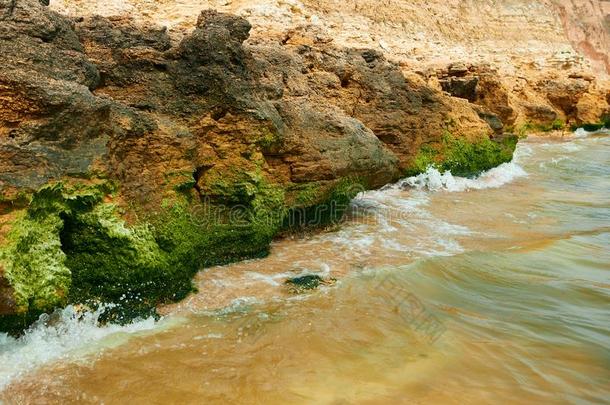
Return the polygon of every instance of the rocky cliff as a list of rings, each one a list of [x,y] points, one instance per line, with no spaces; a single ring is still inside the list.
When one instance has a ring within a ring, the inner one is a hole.
[[[465,62],[449,52],[451,41],[439,52],[450,58],[442,61],[425,52],[413,59],[408,47],[417,25],[409,25],[407,14],[425,19],[435,12],[467,14],[466,2],[418,9],[399,2],[343,2],[340,10],[330,2],[140,2],[52,1],[49,8],[37,0],[0,0],[0,51],[4,59],[0,71],[0,330],[20,330],[39,314],[69,303],[122,303],[107,317],[122,318],[150,312],[161,302],[180,299],[192,290],[190,279],[201,267],[265,255],[273,236],[306,226],[321,226],[338,220],[350,199],[360,190],[378,187],[406,175],[421,172],[431,164],[467,177],[511,159],[517,137],[510,132],[600,122],[607,107],[601,76],[579,62],[578,68],[532,71],[521,83],[505,73],[517,65],[491,64],[473,57]],[[476,54],[485,56],[484,37],[467,28],[498,12],[490,5],[458,28],[459,20],[446,20],[446,26],[425,24],[435,41],[414,39],[423,48],[463,31],[454,41],[478,38]],[[567,41],[560,24],[537,32],[537,41]],[[515,1],[520,22],[523,3]],[[209,6],[246,17],[210,10]],[[525,34],[514,29],[515,41]],[[549,10],[548,15],[569,24]]]
[[[53,0],[51,7],[71,15],[96,14],[111,16],[126,14],[143,23],[158,23],[166,25],[171,37],[177,41],[193,28],[192,15],[202,8],[212,8],[247,18],[254,26],[250,44],[273,40],[289,43],[331,43],[340,47],[370,48],[382,53],[386,58],[399,64],[406,75],[415,73],[429,85],[463,98],[463,91],[439,84],[447,75],[448,66],[455,63],[468,66],[472,80],[464,85],[471,88],[468,99],[503,117],[508,130],[518,131],[548,129],[597,121],[608,113],[610,29],[610,2],[595,0],[430,0],[411,1],[391,0],[348,0],[339,2],[328,0],[180,0],[151,2],[139,0],[113,1]],[[569,91],[559,102],[556,92]]]
[[[206,9],[198,17],[193,31],[175,41],[163,27],[142,25],[128,17],[101,17],[67,18],[32,0],[1,0],[0,49],[5,60],[0,71],[0,323],[5,330],[23,327],[40,313],[71,302],[130,302],[115,317],[140,314],[167,300],[179,299],[191,290],[190,277],[202,267],[266,254],[272,237],[302,226],[320,226],[339,219],[349,200],[360,190],[378,187],[408,173],[420,172],[430,163],[453,169],[457,174],[471,175],[511,159],[515,137],[498,135],[467,101],[457,101],[420,81],[405,77],[398,66],[376,50],[340,47],[322,42],[292,44],[274,41],[245,45],[252,27],[246,19]]]

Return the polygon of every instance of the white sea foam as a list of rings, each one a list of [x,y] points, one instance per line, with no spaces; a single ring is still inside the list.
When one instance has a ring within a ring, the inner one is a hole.
[[[590,136],[591,135],[602,134],[606,134],[610,133],[610,128],[605,127],[595,131],[587,131],[583,128],[579,128],[574,131],[573,135],[577,138],[585,138]]]
[[[550,161],[544,161],[539,163],[539,168],[544,169],[545,169],[549,166],[558,166],[561,162],[569,160],[571,160],[572,159],[567,156],[563,156],[563,155],[555,158],[551,158]]]
[[[588,131],[587,131],[583,128],[579,128],[574,131],[574,136],[577,138],[583,138],[587,137],[592,133]]]
[[[124,342],[132,334],[153,329],[156,323],[152,317],[144,320],[138,320],[124,326],[113,324],[99,325],[98,321],[101,314],[109,306],[104,306],[96,311],[88,312],[77,311],[74,306],[69,306],[51,315],[44,315],[26,331],[23,336],[16,339],[0,332],[0,390],[16,378],[41,366],[60,359],[76,359],[104,347],[114,347]]]
[[[425,257],[437,255],[451,255],[464,251],[454,237],[467,235],[472,232],[466,227],[449,223],[431,214],[426,208],[431,200],[430,192],[425,189],[411,189],[407,191],[397,183],[378,190],[360,193],[352,202],[350,222],[339,231],[326,234],[311,241],[315,243],[323,240],[342,247],[336,251],[348,260],[363,259],[382,249],[390,255],[397,255],[413,257]]]
[[[230,304],[220,309],[200,311],[197,311],[198,314],[202,314],[208,316],[219,316],[231,314],[236,313],[248,312],[252,306],[260,305],[264,303],[264,301],[257,297],[251,296],[244,296],[233,299]]]
[[[561,144],[560,145],[561,150],[568,152],[576,152],[581,151],[584,147],[583,145],[573,142],[565,142]]]
[[[323,238],[345,247],[341,252],[347,252],[349,256],[365,256],[371,253],[369,249],[381,246],[389,252],[393,251],[421,257],[440,255],[450,255],[462,252],[462,248],[455,238],[471,234],[471,230],[464,226],[449,223],[431,214],[426,208],[430,201],[431,192],[441,191],[456,192],[494,188],[500,187],[516,179],[528,175],[519,163],[534,154],[530,145],[519,145],[515,152],[513,160],[483,173],[475,178],[466,178],[452,175],[449,171],[442,173],[434,168],[429,168],[425,173],[404,179],[395,184],[386,186],[379,190],[360,193],[352,202],[352,223],[338,232],[326,236]]]
[[[431,191],[439,191],[460,192],[468,190],[475,190],[493,188],[497,188],[511,182],[517,178],[527,176],[526,172],[521,166],[514,162],[508,162],[489,170],[474,178],[466,178],[452,175],[450,171],[442,172],[433,167],[429,167],[427,171],[419,175],[407,178],[398,183],[400,187],[413,187],[419,189],[427,189]]]

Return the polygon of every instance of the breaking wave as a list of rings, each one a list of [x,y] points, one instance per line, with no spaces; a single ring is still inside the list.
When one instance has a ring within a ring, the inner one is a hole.
[[[521,158],[532,155],[532,148],[527,145],[519,145],[512,162],[503,164],[472,179],[454,176],[449,172],[442,173],[432,168],[417,176],[407,178],[380,190],[363,192],[351,202],[352,223],[337,231],[319,235],[313,239],[300,241],[301,247],[320,248],[320,244],[331,244],[340,261],[348,262],[355,258],[363,261],[381,251],[389,256],[417,258],[454,255],[464,251],[457,238],[471,234],[470,229],[462,225],[450,223],[431,214],[427,209],[431,197],[429,191],[444,191],[455,192],[499,187],[527,174],[519,164]],[[13,381],[41,366],[60,360],[77,361],[124,343],[132,336],[167,327],[182,321],[178,317],[172,316],[157,322],[152,318],[137,320],[127,325],[106,324],[101,326],[98,320],[108,305],[94,311],[84,312],[73,306],[69,306],[50,315],[44,315],[20,337],[16,339],[0,332],[0,391]],[[324,277],[331,275],[331,265],[322,262],[315,270],[304,262],[302,272],[296,275],[294,271],[269,274],[246,272],[245,277],[249,280],[275,286],[281,285],[286,278],[314,272]],[[257,297],[241,297],[232,301],[229,306],[219,311],[196,311],[205,315],[217,315],[245,312],[260,303]],[[290,264],[293,268],[301,263],[296,261]],[[406,192],[407,187],[415,190]]]
[[[94,311],[81,311],[73,306],[69,306],[50,315],[43,315],[19,339],[0,332],[0,390],[16,378],[40,366],[55,360],[76,357],[95,351],[101,347],[113,347],[122,343],[131,335],[139,332],[151,330],[157,325],[152,317],[142,320],[138,320],[123,326],[115,324],[100,325],[98,321],[103,312],[111,306],[105,305]]]
[[[454,176],[448,171],[442,173],[437,169],[433,167],[429,167],[427,171],[418,175],[404,179],[397,184],[401,187],[412,187],[420,189],[427,189],[431,191],[438,191],[443,190],[451,192],[460,192],[474,189],[474,190],[500,187],[518,178],[527,176],[527,172],[520,166],[514,162],[510,162],[501,165],[483,173],[475,178],[469,178]]]
[[[598,130],[592,131],[588,131],[583,128],[577,128],[574,132],[573,134],[575,138],[585,138],[591,136],[589,135],[604,134],[610,133],[610,128],[603,127]]]

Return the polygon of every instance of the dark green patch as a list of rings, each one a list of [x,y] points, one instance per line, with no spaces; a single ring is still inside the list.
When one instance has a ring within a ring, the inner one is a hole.
[[[286,224],[285,220],[295,205],[304,210],[307,220],[310,212],[317,212],[319,223],[328,223],[338,220],[355,194],[362,190],[362,181],[347,179],[325,184],[323,189],[310,190],[297,196],[296,201],[287,201],[284,187],[269,183],[259,172],[248,172],[233,177],[221,185],[214,184],[208,189],[216,193],[209,198],[205,194],[196,199],[198,189],[174,195],[156,212],[138,210],[139,223],[129,226],[121,219],[122,211],[111,202],[117,186],[105,181],[84,184],[51,184],[34,193],[30,203],[12,222],[7,243],[0,248],[0,259],[6,278],[14,289],[20,315],[0,317],[0,330],[24,329],[40,314],[71,303],[82,303],[94,309],[101,303],[119,304],[103,314],[102,320],[124,322],[134,318],[155,315],[155,308],[158,304],[181,299],[193,290],[192,277],[200,268],[268,255],[271,240]],[[313,207],[328,207],[325,211]]]
[[[500,141],[495,141],[487,138],[471,143],[461,138],[455,137],[447,132],[439,145],[432,146],[424,145],[414,160],[410,168],[405,171],[405,175],[410,176],[425,172],[430,165],[443,172],[450,171],[454,175],[466,177],[472,177],[501,164],[511,161],[517,142],[517,136],[506,136]]]
[[[268,252],[268,247],[273,237],[277,232],[285,211],[283,197],[283,190],[278,187],[265,184],[261,184],[251,200],[247,204],[217,205],[204,200],[197,204],[188,204],[186,200],[179,200],[168,202],[161,212],[155,214],[149,219],[158,245],[169,255],[170,263],[191,269],[193,273],[205,266],[224,264],[246,258],[265,256]]]
[[[569,128],[573,131],[576,131],[577,129],[582,128],[588,132],[592,132],[600,130],[604,128],[606,128],[610,129],[610,116],[604,116],[600,122],[596,123],[586,123],[577,125],[573,125]]]
[[[90,210],[112,189],[112,185],[105,183],[66,187],[61,184],[50,185],[43,188],[33,195],[27,210],[22,211],[11,224],[11,230],[4,245],[0,249],[0,262],[4,269],[6,278],[15,291],[15,298],[18,310],[21,314],[47,311],[66,303],[71,284],[71,273],[66,264],[66,256],[61,247],[60,233],[63,228],[63,221],[60,215],[70,216],[82,211]]]
[[[349,205],[350,201],[360,192],[366,189],[366,185],[363,179],[355,178],[346,178],[329,185],[322,185],[312,184],[304,186],[297,193],[295,200],[283,221],[282,229],[287,230],[296,230],[304,228],[311,228],[322,227],[336,223],[342,218]]]
[[[30,325],[36,321],[43,312],[41,311],[33,311],[33,312],[15,315],[6,315],[0,316],[0,332],[4,332],[14,336],[17,336],[27,329]]]
[[[307,290],[311,290],[317,288],[321,285],[326,285],[334,283],[337,280],[331,279],[326,280],[319,276],[320,275],[311,274],[292,278],[286,280],[285,283],[291,287],[292,291],[298,293]]]

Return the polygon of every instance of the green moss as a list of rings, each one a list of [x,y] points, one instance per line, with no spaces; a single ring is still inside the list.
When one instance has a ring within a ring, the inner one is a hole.
[[[308,227],[323,227],[338,222],[343,216],[348,207],[351,200],[360,192],[367,188],[366,182],[360,178],[349,177],[327,184],[321,185],[320,183],[303,186],[297,193],[294,201],[287,213],[284,219],[282,228],[285,230],[293,230]]]
[[[517,127],[515,131],[519,138],[523,138],[527,136],[527,134],[533,133],[548,132],[560,130],[565,129],[566,125],[564,121],[560,119],[557,119],[549,124],[531,123],[533,122],[528,121]]]
[[[4,193],[0,189],[0,214],[7,212],[13,211],[17,209],[23,208],[28,206],[31,200],[32,193],[27,191],[21,190],[14,194],[8,195]]]
[[[579,128],[583,128],[585,130],[589,132],[592,132],[600,130],[604,128],[610,128],[610,116],[605,116],[597,123],[586,123],[577,125],[573,125],[570,127],[571,131],[575,131]]]
[[[565,126],[565,122],[559,119],[555,119],[557,120],[554,120],[550,127],[551,130],[562,130]]]
[[[528,132],[532,132],[531,125],[528,121],[526,123],[519,126],[508,126],[504,129],[509,133],[514,133],[519,139],[523,139],[527,138]]]
[[[86,185],[66,186],[62,184],[55,184],[44,187],[32,196],[29,206],[12,223],[6,242],[0,250],[0,261],[5,272],[5,276],[14,290],[19,313],[47,311],[57,306],[64,305],[67,301],[71,283],[71,274],[66,262],[66,255],[62,250],[60,234],[63,228],[63,221],[60,215],[70,215],[81,210],[89,209],[99,202],[112,187],[106,183],[100,184],[93,183]]]
[[[548,132],[562,130],[566,128],[566,123],[560,119],[556,119],[550,123],[545,124],[543,123],[534,123],[530,121],[527,121],[521,125],[513,129],[512,128],[507,131],[511,132],[514,131],[518,136],[520,138],[525,138],[528,134],[533,133]]]
[[[167,255],[158,245],[150,228],[146,224],[128,228],[117,216],[115,207],[110,204],[100,204],[91,210],[64,217],[64,226],[61,235],[63,249],[67,256],[66,264],[72,271],[73,286],[70,296],[72,302],[81,302],[93,299],[101,301],[118,303],[125,299],[153,306],[164,299],[174,299],[184,295],[184,290],[190,291],[190,274],[184,274],[182,269],[171,266]]]
[[[601,123],[596,123],[598,124],[583,124],[579,126],[576,126],[576,127],[572,129],[575,130],[579,128],[582,128],[587,131],[592,132],[597,131],[603,128],[604,128],[605,124]]]
[[[15,291],[15,298],[19,313],[25,313],[29,311],[45,311],[66,303],[71,280],[69,270],[65,264],[66,256],[62,251],[59,233],[62,227],[62,222],[57,216],[49,215],[32,215],[24,212],[12,225],[12,229],[8,236],[8,243],[0,252],[0,262],[4,268],[6,278]]]
[[[252,139],[255,139],[255,143],[264,151],[272,151],[276,148],[280,146],[283,140],[279,133],[277,131],[273,131],[267,127],[263,127],[259,129],[258,133],[253,136]]]
[[[271,241],[278,231],[286,211],[284,200],[284,191],[281,187],[267,183],[263,178],[251,173],[251,181],[234,186],[235,196],[229,199],[230,204],[224,205],[205,199],[199,204],[190,204],[185,200],[179,199],[166,203],[162,211],[150,218],[155,238],[162,249],[168,253],[171,263],[186,267],[193,273],[205,266],[228,263],[246,258],[266,256]]]
[[[321,182],[314,182],[310,183],[300,184],[293,187],[291,191],[293,191],[295,195],[291,205],[294,207],[304,207],[316,205],[324,200],[328,194],[328,186]]]
[[[441,152],[427,145],[423,145],[419,152],[416,156],[412,165],[405,173],[408,176],[412,176],[426,171],[428,167],[437,165],[437,161],[439,156]]]
[[[247,204],[252,198],[258,178],[256,175],[250,175],[250,172],[236,168],[222,168],[213,168],[205,173],[200,182],[200,189],[203,196],[217,203],[228,204]],[[256,173],[256,167],[253,167],[253,173]]]
[[[86,303],[92,306],[101,303],[113,303],[121,305],[108,313],[106,318],[120,321],[153,314],[157,304],[181,299],[193,290],[191,279],[200,268],[267,255],[272,238],[286,225],[286,219],[296,206],[294,201],[287,202],[285,187],[268,182],[258,169],[227,178],[222,190],[224,194],[222,200],[203,198],[197,202],[193,195],[175,194],[156,212],[139,213],[140,222],[130,227],[121,218],[120,208],[110,202],[117,187],[107,182],[80,184],[55,184],[46,186],[34,194],[30,203],[12,222],[8,240],[0,250],[0,261],[10,285],[14,288],[20,314],[9,317],[0,317],[0,330],[12,330],[25,327],[41,313],[69,303]],[[307,220],[314,212],[319,224],[333,222],[339,219],[355,194],[363,189],[359,179],[345,179],[327,184],[323,188],[318,185],[303,190],[297,200]]]
[[[486,138],[471,143],[464,139],[455,137],[447,132],[443,137],[442,142],[434,147],[426,145],[423,146],[410,167],[405,171],[405,175],[412,176],[426,171],[431,165],[441,171],[450,171],[453,175],[471,177],[511,160],[518,138],[514,136],[508,136],[499,142]]]
[[[180,192],[186,192],[191,190],[195,187],[196,183],[192,178],[179,183],[175,186],[174,185],[174,190]]]
[[[150,309],[162,297],[173,297],[173,292],[180,289],[190,288],[190,274],[183,275],[179,269],[169,265],[166,253],[159,248],[148,226],[128,228],[118,215],[117,208],[112,204],[103,202],[104,197],[115,189],[110,183],[103,182],[98,184],[85,184],[67,185],[59,183],[45,187],[35,193],[26,212],[12,224],[7,243],[0,252],[0,259],[5,270],[5,276],[14,290],[18,308],[24,319],[70,302],[119,302],[128,297]]]
[[[170,173],[165,176],[166,178],[167,185],[172,186],[173,190],[181,193],[187,192],[191,190],[195,187],[196,183],[195,179],[192,172],[182,171]]]

